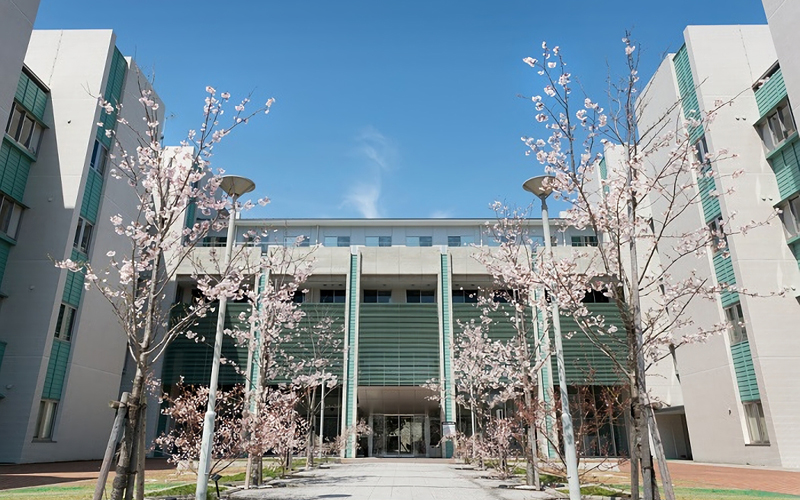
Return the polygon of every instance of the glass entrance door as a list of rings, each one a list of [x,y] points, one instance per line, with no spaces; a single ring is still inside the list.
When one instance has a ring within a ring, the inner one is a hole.
[[[377,415],[373,414],[373,437],[372,456],[426,456],[426,449],[424,435],[424,415]]]

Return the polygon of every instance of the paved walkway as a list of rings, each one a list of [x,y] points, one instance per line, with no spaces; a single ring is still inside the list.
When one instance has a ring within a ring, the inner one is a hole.
[[[440,460],[418,461],[408,459],[403,461],[361,461],[331,466],[331,468],[302,473],[306,478],[297,481],[301,485],[276,488],[235,492],[232,497],[239,500],[248,499],[269,499],[302,500],[346,498],[350,500],[383,500],[392,499],[415,500],[515,500],[545,498],[549,496],[538,492],[509,490],[497,488],[497,481],[480,480],[481,473],[463,469],[457,465]]]

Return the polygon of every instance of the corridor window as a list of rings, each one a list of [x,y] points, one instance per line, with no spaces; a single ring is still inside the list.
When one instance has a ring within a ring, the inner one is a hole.
[[[70,341],[74,326],[76,312],[76,309],[66,304],[61,304],[55,329],[54,337],[61,340]]]
[[[787,100],[780,104],[762,120],[756,126],[759,134],[767,150],[770,151],[776,149],[779,145],[796,131],[796,126]]]
[[[722,250],[726,250],[728,247],[726,235],[725,235],[722,217],[719,216],[707,224],[711,235],[712,251],[715,253]]]
[[[20,220],[23,209],[21,205],[18,204],[8,197],[0,195],[0,230],[12,239],[16,239]]]
[[[478,303],[478,290],[452,290],[452,303]]]
[[[363,302],[368,303],[391,303],[391,290],[364,290],[363,295],[364,297]]]
[[[92,155],[90,162],[90,167],[97,171],[98,173],[103,174],[104,172],[108,154],[107,150],[104,145],[97,140],[95,140]]]
[[[310,247],[310,240],[308,236],[304,235],[298,236],[284,236],[284,246],[290,247],[294,246],[303,247]]]
[[[725,308],[725,312],[726,318],[729,323],[729,335],[731,346],[748,340],[746,328],[742,308],[740,302],[729,307]]]
[[[584,235],[580,236],[571,236],[571,247],[587,247],[591,246],[594,247],[598,246],[598,241],[597,236],[591,235]]]
[[[34,439],[45,440],[51,440],[58,403],[59,402],[50,400],[41,400],[40,404],[39,411]]]
[[[350,236],[326,236],[324,239],[324,247],[350,247]]]
[[[392,247],[392,236],[366,236],[366,247]]]
[[[777,208],[782,211],[779,215],[784,227],[787,239],[800,235],[800,196],[796,196],[779,204]]]
[[[346,290],[320,290],[320,303],[345,303],[346,295]]]
[[[474,237],[470,235],[464,236],[448,236],[448,246],[450,247],[469,246],[474,244]]]
[[[408,236],[406,239],[406,246],[411,247],[432,247],[432,236]]]
[[[82,253],[87,254],[90,246],[93,228],[93,225],[81,216],[78,221],[74,238],[74,248]]]
[[[43,130],[43,126],[37,122],[33,116],[26,112],[22,106],[15,103],[8,121],[6,129],[6,133],[18,143],[33,155],[37,154]]]
[[[406,290],[406,303],[435,303],[435,292],[432,290]]]
[[[745,413],[749,436],[750,444],[768,444],[769,440],[767,430],[762,403],[759,401],[742,402]]]

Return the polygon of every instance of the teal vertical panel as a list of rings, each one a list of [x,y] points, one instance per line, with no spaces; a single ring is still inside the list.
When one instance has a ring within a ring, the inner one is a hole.
[[[705,175],[698,178],[698,187],[701,198],[701,204],[703,211],[705,221],[709,222],[715,219],[721,215],[721,208],[718,196],[713,194],[716,189],[716,183],[713,176],[707,178]],[[709,165],[704,169],[704,173],[712,173],[711,165]]]
[[[0,148],[0,190],[21,202],[23,198],[30,168],[32,160],[15,145],[8,140],[4,139]]]
[[[444,399],[444,420],[450,422],[455,422],[455,402],[454,398],[455,392],[453,384],[452,353],[453,332],[452,323],[452,298],[449,254],[440,255],[441,302],[442,326],[442,364]],[[447,441],[444,450],[444,458],[452,458],[454,451],[454,445],[453,441]]]
[[[49,399],[60,400],[63,388],[64,381],[66,374],[71,346],[72,343],[58,339],[54,339],[47,370],[45,382],[42,394],[42,399]]]
[[[782,145],[777,149],[769,154],[768,160],[774,172],[779,189],[781,201],[800,191],[800,139],[796,138]]]
[[[736,281],[735,275],[730,255],[720,251],[715,254],[713,258],[713,264],[717,281],[720,285],[724,284],[735,285]],[[732,291],[726,291],[721,294],[721,299],[723,307],[727,307],[739,301],[738,292]]]
[[[673,63],[675,70],[684,116],[687,120],[691,119],[698,120],[702,118],[696,91],[696,86],[691,69],[690,62],[686,45],[683,45],[673,58]],[[698,140],[705,133],[702,125],[689,128],[690,139],[693,143]]]
[[[7,344],[4,342],[0,341],[0,370],[2,367],[2,363],[5,350]]]
[[[109,74],[104,93],[104,99],[114,106],[118,105],[121,101],[122,94],[127,67],[127,63],[119,50],[115,47],[114,52],[109,70]],[[112,142],[111,138],[106,135],[106,130],[114,130],[116,126],[117,112],[116,110],[109,114],[101,110],[100,119],[104,126],[98,128],[97,135],[97,139],[109,149],[111,149]]]
[[[0,240],[0,288],[2,284],[4,273],[8,259],[10,249],[12,245],[8,242],[4,240]]]
[[[741,401],[753,401],[761,399],[756,377],[752,356],[748,340],[731,346],[731,352]]]
[[[84,288],[85,271],[76,272],[68,271],[62,296],[62,301],[76,308],[79,306]],[[83,254],[74,249],[73,250],[70,259],[75,262],[85,261],[87,257]]]
[[[783,98],[787,96],[787,93],[781,69],[779,67],[761,87],[755,90],[755,97],[759,112],[761,117],[765,116],[768,112],[772,110]]]
[[[47,92],[36,83],[23,72],[20,77],[15,95],[15,99],[32,114],[41,121],[43,120],[47,102]]]
[[[81,216],[88,220],[94,224],[96,223],[102,196],[103,178],[96,170],[89,168],[80,212]]]
[[[190,228],[194,227],[196,216],[196,204],[194,201],[190,201],[186,208],[186,212],[185,227]]]
[[[358,288],[358,275],[359,271],[358,260],[358,255],[351,254],[348,281],[348,291],[347,300],[348,316],[346,336],[347,340],[347,350],[346,381],[345,393],[346,403],[344,421],[345,428],[355,426],[357,418],[357,388],[358,384],[357,375],[358,333],[357,328],[358,303],[360,294]],[[346,458],[353,458],[355,454],[355,438],[350,438],[344,454]]]

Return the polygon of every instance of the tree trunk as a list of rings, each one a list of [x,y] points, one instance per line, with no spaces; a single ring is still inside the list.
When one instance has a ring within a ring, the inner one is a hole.
[[[120,450],[120,454],[115,471],[115,477],[112,485],[111,500],[118,500],[129,499],[128,491],[132,485],[131,462],[134,457],[138,443],[138,436],[141,398],[144,392],[144,372],[138,362],[137,371],[128,405],[128,417]]]
[[[309,408],[308,412],[309,416],[308,420],[308,428],[306,448],[306,467],[310,468],[314,466],[314,438],[316,433],[315,418],[315,414],[314,410],[316,399],[316,391],[312,389],[311,391]]]
[[[640,449],[638,445],[638,434],[635,417],[633,397],[629,404],[629,415],[630,419],[629,432],[630,473],[630,482],[631,500],[640,500],[640,490],[639,486],[640,470]]]
[[[138,423],[139,428],[139,432],[137,444],[137,468],[135,477],[136,485],[136,491],[135,496],[136,500],[144,500],[144,496],[146,456],[146,418],[147,404],[140,405],[140,415]]]

